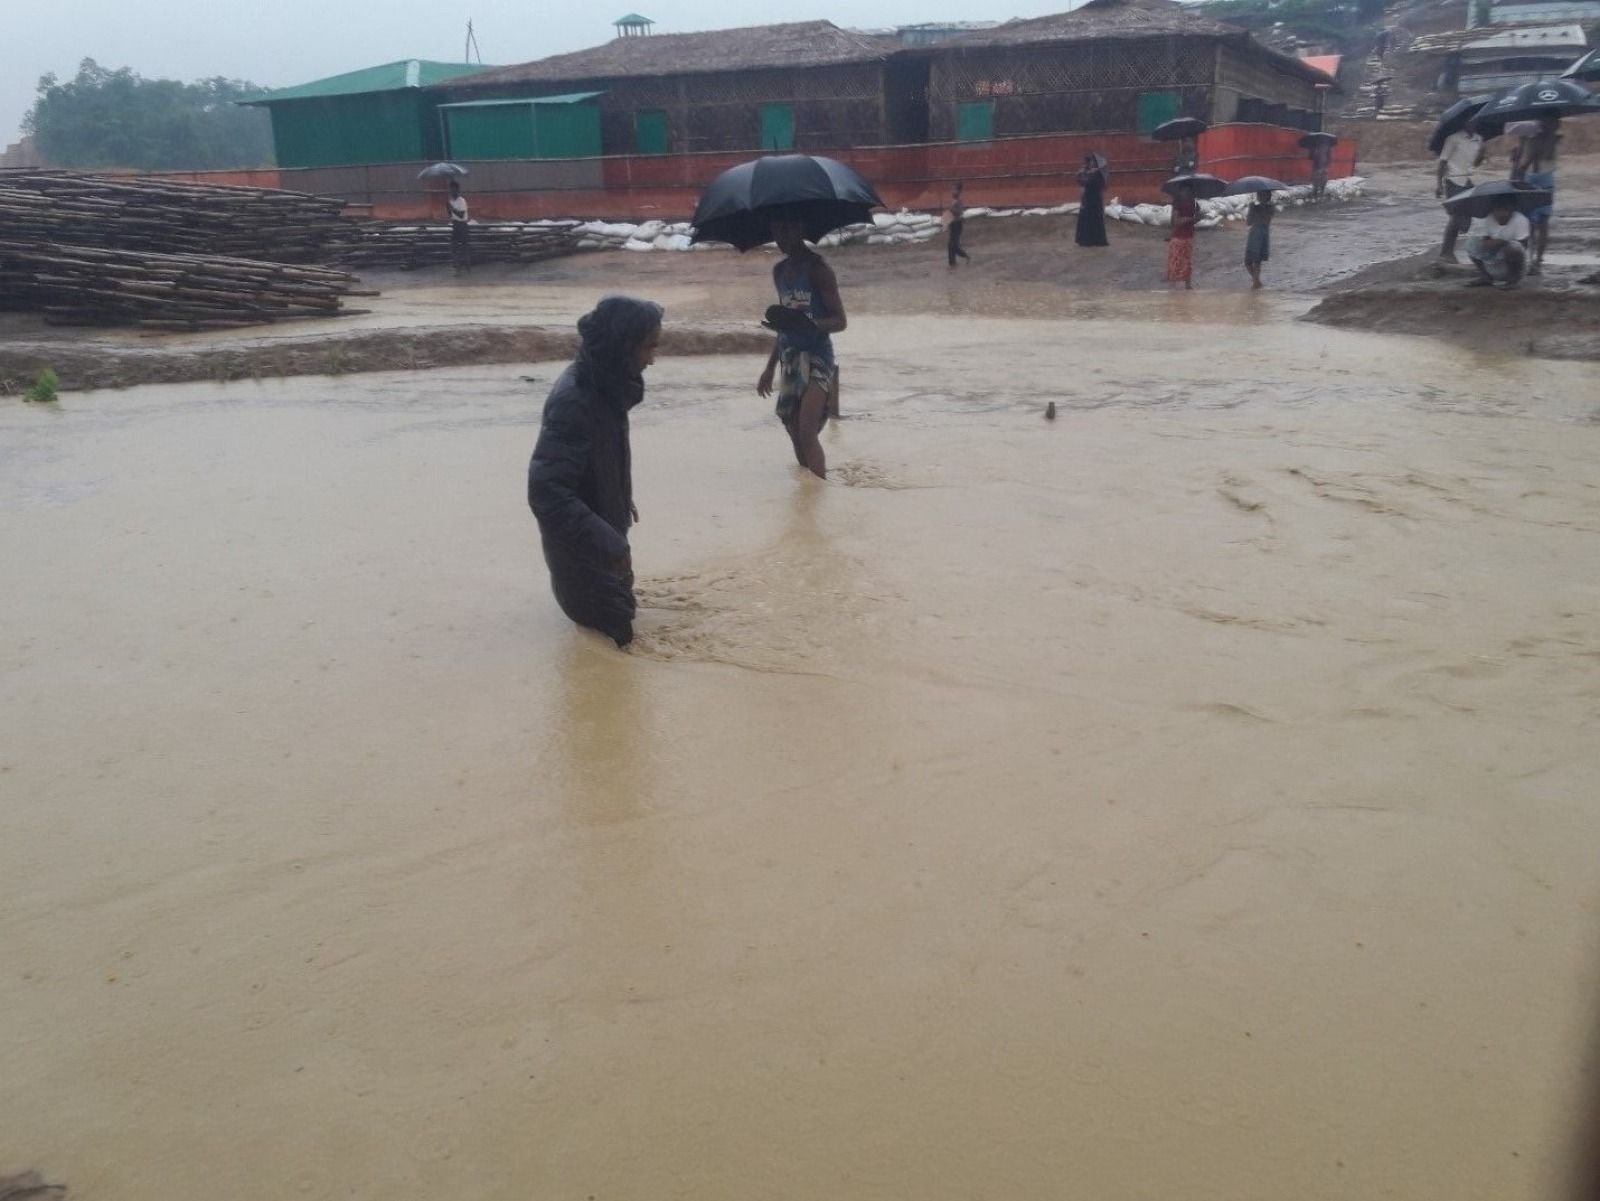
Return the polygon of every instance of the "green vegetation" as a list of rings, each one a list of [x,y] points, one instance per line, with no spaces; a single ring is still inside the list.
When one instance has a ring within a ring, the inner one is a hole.
[[[75,78],[63,82],[52,74],[40,78],[37,98],[22,127],[33,135],[44,159],[69,168],[123,167],[150,170],[223,169],[271,165],[272,149],[270,118],[263,110],[238,107],[233,101],[260,90],[252,84],[218,77],[190,83],[141,77],[127,67],[112,71],[84,58]]]
[[[27,401],[37,403],[51,403],[58,399],[59,378],[53,369],[46,367],[38,375],[25,395]]]

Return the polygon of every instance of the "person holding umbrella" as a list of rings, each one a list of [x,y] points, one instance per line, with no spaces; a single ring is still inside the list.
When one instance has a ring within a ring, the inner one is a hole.
[[[1527,274],[1537,276],[1542,275],[1542,263],[1548,242],[1550,222],[1553,216],[1556,170],[1562,137],[1559,131],[1560,118],[1552,113],[1539,117],[1536,131],[1530,136],[1524,136],[1519,142],[1513,156],[1513,178],[1520,179],[1528,185],[1551,193],[1550,203],[1536,208],[1528,216],[1533,229],[1533,251]]]
[[[450,225],[452,261],[457,272],[471,270],[469,213],[468,204],[462,194],[459,179],[452,176],[449,181],[448,209]]]
[[[1516,195],[1495,196],[1489,215],[1476,219],[1472,224],[1466,248],[1468,256],[1479,274],[1468,286],[1483,287],[1499,283],[1508,288],[1515,288],[1522,278],[1527,262],[1525,246],[1531,231],[1529,219],[1519,212]]]
[[[1472,188],[1474,184],[1473,174],[1485,157],[1485,140],[1469,127],[1463,126],[1446,137],[1439,148],[1436,170],[1436,198],[1446,200]],[[1464,212],[1453,212],[1447,209],[1448,219],[1439,258],[1456,262],[1455,248],[1459,235],[1467,230],[1470,220]]]
[[[1171,231],[1167,238],[1166,281],[1170,283],[1182,282],[1186,290],[1192,289],[1193,241],[1199,211],[1193,184],[1186,179],[1178,182],[1174,190],[1174,198],[1171,208]]]
[[[779,303],[768,307],[763,325],[779,335],[756,387],[762,398],[778,393],[776,412],[789,433],[796,460],[819,478],[826,478],[826,461],[818,436],[827,417],[830,396],[836,395],[837,375],[831,335],[846,329],[847,321],[834,272],[810,246],[831,231],[866,222],[882,201],[870,184],[849,165],[830,158],[795,154],[768,156],[732,167],[713,180],[702,193],[693,216],[693,242],[724,241],[743,251],[775,241],[785,256],[772,270]]]
[[[1252,290],[1262,289],[1261,267],[1270,257],[1270,224],[1276,212],[1271,189],[1257,191],[1255,200],[1248,208],[1246,217],[1247,235],[1245,254],[1245,267],[1252,280]]]
[[[769,309],[766,324],[777,333],[775,344],[757,384],[757,394],[767,398],[777,391],[776,413],[790,437],[797,462],[819,478],[826,479],[826,458],[818,436],[828,416],[828,400],[833,390],[836,367],[831,334],[845,330],[847,319],[833,270],[806,241],[806,217],[802,211],[779,209],[770,218],[771,237],[785,257],[772,268],[778,304]]]
[[[1320,200],[1325,193],[1330,166],[1332,149],[1338,140],[1337,136],[1328,132],[1315,131],[1304,135],[1299,140],[1299,145],[1307,151],[1311,169],[1312,199]]]

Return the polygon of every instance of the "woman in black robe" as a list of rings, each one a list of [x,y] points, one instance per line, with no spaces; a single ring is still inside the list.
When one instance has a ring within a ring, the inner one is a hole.
[[[554,594],[563,612],[575,623],[600,631],[623,647],[631,641],[636,607],[628,532],[637,515],[632,494],[629,413],[644,397],[643,371],[652,363],[659,341],[663,310],[652,302],[617,296],[607,297],[579,321],[580,348],[575,362],[558,378],[546,402],[529,474],[528,499],[537,521]]]
[[[1077,219],[1075,240],[1077,245],[1088,247],[1104,247],[1108,245],[1104,211],[1104,197],[1108,179],[1107,160],[1100,154],[1085,155],[1084,166],[1077,178],[1083,189],[1082,199]]]

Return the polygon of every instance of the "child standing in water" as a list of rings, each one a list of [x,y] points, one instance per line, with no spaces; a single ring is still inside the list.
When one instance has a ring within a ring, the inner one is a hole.
[[[1178,184],[1171,210],[1171,231],[1168,237],[1168,248],[1166,266],[1166,279],[1168,283],[1181,282],[1187,290],[1192,288],[1193,252],[1195,226],[1198,218],[1198,206],[1192,185],[1186,182]]]
[[[1270,191],[1258,191],[1255,202],[1248,207],[1246,220],[1248,231],[1245,253],[1245,267],[1252,280],[1252,289],[1262,289],[1261,265],[1270,259],[1270,226],[1275,210]]]
[[[802,313],[810,322],[798,322],[804,330],[780,331],[756,389],[760,397],[771,396],[777,376],[776,412],[789,434],[797,461],[819,478],[826,478],[826,459],[818,436],[826,419],[837,372],[830,334],[845,330],[847,321],[833,270],[804,240],[804,221],[797,216],[781,213],[770,220],[773,239],[785,256],[772,270],[780,306]]]

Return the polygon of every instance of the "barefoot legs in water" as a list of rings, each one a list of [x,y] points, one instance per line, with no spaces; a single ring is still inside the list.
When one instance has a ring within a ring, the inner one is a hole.
[[[793,421],[785,422],[798,463],[820,478],[826,479],[826,460],[818,435],[821,428],[828,400],[828,392],[819,385],[811,385],[803,396],[797,416]]]

